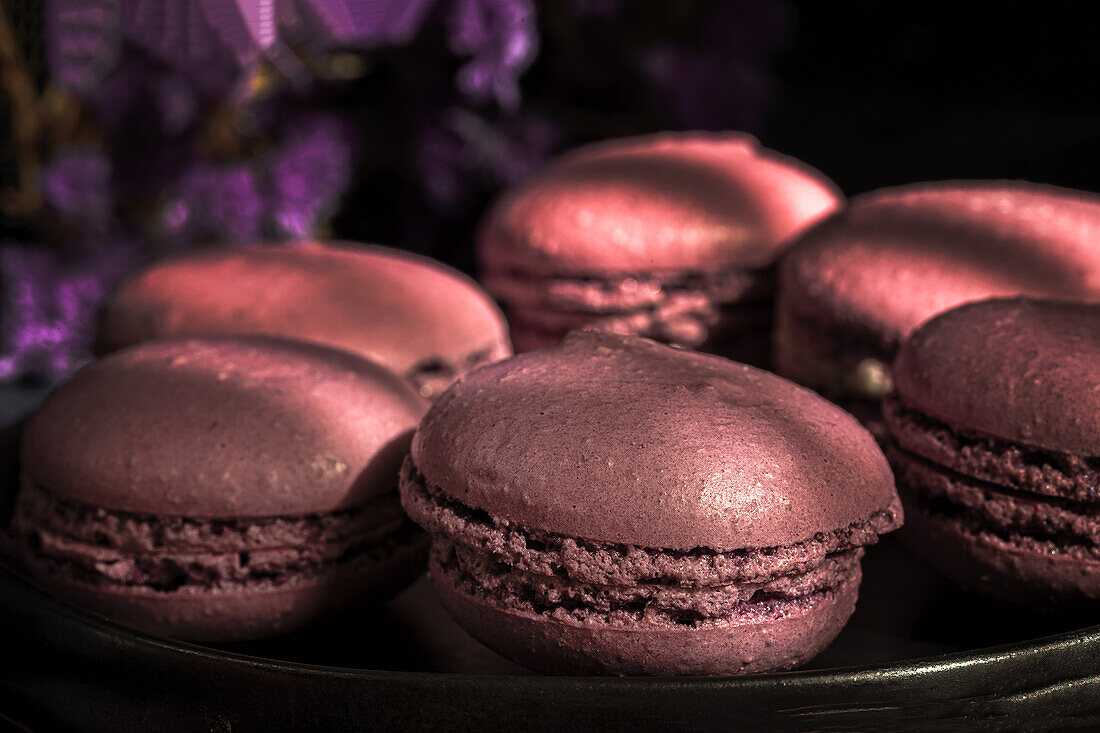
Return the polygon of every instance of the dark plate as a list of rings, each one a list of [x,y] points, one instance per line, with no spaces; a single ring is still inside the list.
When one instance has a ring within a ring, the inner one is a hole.
[[[276,640],[211,648],[149,637],[52,599],[5,570],[0,570],[0,623],[6,634],[0,676],[0,726],[13,720],[35,729],[141,730],[424,729],[525,730],[583,728],[877,730],[995,727],[1017,729],[1100,728],[1100,627],[1069,619],[1053,620],[997,605],[954,589],[888,539],[868,551],[859,608],[836,642],[799,672],[738,678],[627,679],[535,677],[484,648],[459,629],[438,606],[424,578],[380,608],[333,620]]]

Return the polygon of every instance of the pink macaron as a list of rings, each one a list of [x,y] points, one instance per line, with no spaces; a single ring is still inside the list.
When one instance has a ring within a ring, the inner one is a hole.
[[[957,305],[991,297],[1019,295],[1100,301],[1100,196],[1077,191],[1012,181],[965,181],[918,184],[873,192],[853,198],[845,210],[806,233],[784,257],[780,267],[774,363],[779,374],[811,387],[863,418],[881,436],[880,399],[892,389],[891,366],[898,344],[923,322]]]
[[[475,638],[518,663],[542,672],[620,674],[737,674],[790,668],[810,659],[835,637],[855,608],[863,547],[900,524],[901,512],[890,469],[872,437],[852,417],[807,390],[756,368],[630,336],[585,331],[572,333],[557,346],[529,353],[474,371],[447,391],[419,424],[399,487],[406,512],[433,535],[429,576],[446,608]]]
[[[565,155],[496,202],[477,240],[482,282],[506,307],[516,347],[521,351],[557,342],[569,329],[585,327],[650,337],[667,343],[717,352],[757,362],[769,359],[774,260],[796,234],[837,207],[841,198],[835,187],[818,172],[797,161],[761,147],[751,136],[737,133],[666,133],[652,136],[622,139],[584,147]]]
[[[381,367],[349,353],[302,342],[257,337],[146,342],[90,364],[48,396],[26,425],[21,448],[22,475],[8,537],[25,572],[39,585],[62,599],[148,632],[189,640],[223,641],[256,638],[283,633],[350,605],[380,598],[411,580],[422,569],[427,540],[401,511],[396,490],[398,469],[426,403],[405,381]]]
[[[503,316],[485,292],[473,281],[439,262],[385,247],[313,244],[295,247],[260,247],[189,254],[160,262],[131,277],[111,296],[101,315],[100,344],[107,351],[154,338],[218,335],[265,334],[311,341],[357,353],[407,378],[426,398],[437,396],[449,383],[473,367],[510,355],[511,349]]]
[[[884,412],[890,438],[889,451],[910,522],[901,536],[909,546],[962,586],[1020,605],[1059,610],[1100,607],[1100,304],[1071,303],[1018,298],[992,300],[965,305],[941,314],[916,330],[901,346],[893,369],[897,392],[886,399]]]

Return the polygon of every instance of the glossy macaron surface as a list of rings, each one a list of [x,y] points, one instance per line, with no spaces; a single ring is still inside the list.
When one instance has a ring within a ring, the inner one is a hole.
[[[350,507],[390,491],[414,425],[427,406],[411,387],[383,368],[350,354],[311,344],[259,337],[247,339],[206,339],[150,342],[94,362],[49,396],[27,424],[21,449],[25,474],[58,495],[112,510],[197,517],[301,515]]]
[[[920,330],[900,348],[895,365],[895,384],[907,405],[955,427],[1034,446],[1091,456],[1100,456],[1100,304],[994,300],[965,306],[946,313]]]
[[[107,350],[154,338],[220,335],[263,334],[309,340],[349,351],[371,359],[435,393],[470,367],[507,356],[511,351],[502,314],[479,286],[455,270],[423,257],[383,247],[314,245],[295,247],[260,247],[192,254],[158,263],[130,278],[110,298],[101,317],[101,343]]]
[[[837,207],[840,195],[826,178],[804,164],[760,147],[751,136],[736,134],[667,133],[648,137],[630,138],[584,147],[564,156],[499,201],[478,240],[483,268],[567,274],[659,272],[669,270],[713,271],[728,267],[755,268],[767,266],[790,237]]]
[[[592,332],[575,332],[560,346],[476,371],[450,390],[422,422],[413,442],[412,457],[428,481],[469,506],[549,531],[596,540],[676,549],[766,547],[795,542],[862,520],[895,502],[890,471],[872,439],[852,417],[805,390],[766,372],[719,358],[675,350],[644,340]]]
[[[916,327],[938,313],[965,302],[997,296],[1023,295],[1100,300],[1100,201],[1095,195],[1054,187],[1015,182],[963,181],[919,184],[874,192],[853,198],[844,211],[806,234],[782,262],[780,286],[788,307],[839,327],[855,327],[875,336],[891,348]]]

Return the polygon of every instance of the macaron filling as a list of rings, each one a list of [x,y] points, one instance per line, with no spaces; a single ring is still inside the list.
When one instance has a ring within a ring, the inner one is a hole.
[[[403,374],[404,378],[411,383],[424,398],[436,397],[444,391],[448,385],[467,372],[498,359],[498,349],[492,345],[471,352],[460,361],[449,361],[441,357],[433,357],[419,361]]]
[[[719,551],[703,548],[678,550],[596,542],[525,528],[462,504],[428,483],[409,458],[402,467],[402,502],[410,517],[433,535],[432,569],[437,576],[446,578],[456,589],[497,607],[572,618],[575,622],[634,623],[646,621],[689,626],[730,620],[735,616],[790,611],[822,599],[842,585],[858,581],[861,547],[876,542],[879,534],[895,528],[897,516],[884,510],[840,530],[819,534],[803,542],[781,547]]]
[[[762,582],[734,582],[722,585],[687,588],[676,584],[648,583],[626,586],[585,583],[522,571],[489,555],[472,551],[446,541],[433,543],[430,565],[432,572],[446,578],[451,587],[492,606],[518,613],[545,616],[572,623],[632,626],[640,624],[693,628],[727,622],[732,619],[759,618],[797,613],[798,609],[823,601],[841,585],[859,581],[861,548],[830,556],[820,565],[806,573],[780,576]]]
[[[887,449],[904,499],[931,518],[954,526],[958,533],[997,540],[1047,555],[1061,555],[1100,561],[1100,480],[1097,457],[1082,457],[981,435],[973,431],[955,430],[893,396],[884,403],[884,413],[895,443]]]
[[[292,582],[299,583],[364,559],[379,560],[405,546],[424,542],[424,536],[403,515],[395,495],[352,509],[308,516],[220,519],[154,516],[105,510],[59,496],[24,478],[12,519],[11,533],[28,548],[33,561],[46,564],[50,570],[82,583],[103,588],[141,588],[164,593],[192,588],[277,587]]]
[[[773,289],[773,274],[771,270],[732,269],[713,272],[636,273],[628,276],[586,275],[533,275],[513,269],[495,271],[490,269],[483,275],[487,288],[508,305],[511,321],[520,341],[528,340],[533,345],[555,342],[571,329],[588,326],[615,332],[641,335],[682,346],[695,347],[744,328],[747,319],[749,327],[770,330],[771,318],[770,296]],[[749,310],[756,318],[726,318],[743,310]]]
[[[896,442],[902,449],[953,471],[1003,487],[1084,502],[1100,502],[1100,456],[1080,456],[1070,453],[1016,443],[971,431],[955,429],[918,410],[906,406],[895,396],[884,401],[883,413]]]
[[[781,372],[800,382],[814,387],[846,407],[858,401],[873,401],[876,421],[880,399],[892,390],[891,364],[896,344],[883,343],[882,339],[851,325],[844,327],[827,323],[822,319],[800,313],[792,309],[786,299],[780,296],[776,314],[775,349],[775,363]]]

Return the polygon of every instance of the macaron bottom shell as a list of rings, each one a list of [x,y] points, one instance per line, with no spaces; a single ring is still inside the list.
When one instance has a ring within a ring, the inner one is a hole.
[[[41,589],[68,603],[147,633],[194,642],[222,642],[245,641],[282,635],[341,611],[386,599],[416,578],[424,567],[428,538],[416,532],[410,541],[391,543],[318,574],[286,578],[280,582],[205,587],[185,586],[168,592],[147,587],[95,584],[64,576],[46,560],[24,557],[15,568]]]
[[[832,642],[854,611],[860,579],[859,565],[834,588],[814,595],[811,599],[783,604],[765,613],[732,614],[728,619],[697,626],[640,623],[636,625],[569,621],[501,606],[465,591],[448,571],[441,567],[433,553],[428,574],[443,605],[461,626],[485,645],[521,665],[544,674],[613,675],[738,675],[790,669],[807,662]]]
[[[1100,606],[1100,549],[1083,537],[1082,527],[1091,524],[1095,534],[1100,525],[1097,511],[1076,507],[1074,502],[1023,495],[947,471],[895,448],[888,452],[896,470],[898,488],[904,502],[907,522],[898,537],[908,548],[961,587],[1016,605],[1052,612],[1072,612],[1075,608]]]

